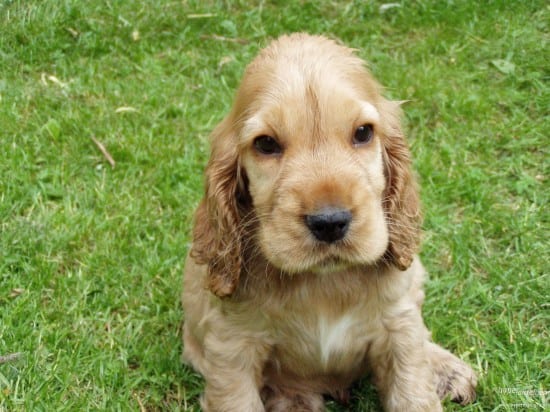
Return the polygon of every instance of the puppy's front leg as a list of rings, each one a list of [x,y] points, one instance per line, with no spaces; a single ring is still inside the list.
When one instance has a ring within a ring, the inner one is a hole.
[[[206,367],[204,373],[206,384],[202,405],[204,412],[240,412],[244,411],[257,412],[264,412],[264,407],[259,393],[262,383],[262,369],[269,350],[267,346],[260,344],[261,340],[253,336],[245,336],[240,333],[223,333],[219,331],[212,331],[205,336],[204,345]]]
[[[373,341],[369,353],[369,359],[374,375],[375,381],[386,412],[424,412],[428,411],[433,412],[442,411],[442,407],[435,388],[433,374],[426,354],[427,332],[424,326],[418,308],[412,306],[392,316],[386,316],[383,321],[385,333],[383,333]]]

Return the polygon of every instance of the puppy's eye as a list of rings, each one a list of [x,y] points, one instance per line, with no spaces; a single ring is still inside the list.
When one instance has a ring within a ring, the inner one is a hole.
[[[261,135],[263,136],[256,137],[253,142],[254,148],[260,153],[264,155],[276,155],[282,153],[282,148],[279,144],[275,139],[271,137],[266,135]]]
[[[372,125],[368,124],[359,127],[355,130],[353,138],[353,145],[358,146],[366,144],[372,140],[374,134],[373,127]]]

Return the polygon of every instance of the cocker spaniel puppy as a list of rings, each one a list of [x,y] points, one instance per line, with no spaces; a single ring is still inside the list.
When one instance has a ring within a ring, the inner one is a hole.
[[[381,89],[352,50],[322,37],[296,34],[279,38],[262,51],[247,68],[230,113],[214,130],[211,137],[211,156],[207,166],[205,195],[197,210],[191,251],[186,263],[183,288],[184,324],[184,357],[207,381],[202,403],[205,411],[243,412],[270,411],[323,411],[323,394],[344,401],[351,383],[370,373],[386,411],[441,411],[440,399],[448,396],[464,405],[475,399],[476,376],[468,365],[433,342],[420,314],[423,297],[422,284],[425,272],[416,254],[419,245],[421,213],[409,152],[399,121],[399,104],[381,97]]]

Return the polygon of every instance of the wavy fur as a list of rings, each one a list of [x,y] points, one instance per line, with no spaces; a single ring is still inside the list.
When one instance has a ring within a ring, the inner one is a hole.
[[[211,155],[206,169],[205,194],[196,212],[192,248],[186,263],[182,298],[185,315],[184,332],[184,359],[205,377],[206,384],[202,404],[204,411],[235,412],[322,411],[324,394],[346,403],[352,383],[370,373],[386,411],[442,411],[440,399],[447,397],[464,404],[475,399],[476,376],[467,364],[431,341],[430,334],[422,321],[423,283],[425,273],[418,257],[421,219],[418,190],[411,167],[411,157],[400,123],[400,104],[383,99],[381,89],[352,50],[323,37],[297,34],[276,39],[248,66],[230,113],[211,134]],[[339,237],[321,238],[311,224],[312,216],[331,222],[325,229],[336,227],[333,219],[350,218],[345,224],[338,220]],[[256,146],[260,136],[269,136],[278,144],[273,151]],[[355,134],[366,127],[373,132],[361,141]]]

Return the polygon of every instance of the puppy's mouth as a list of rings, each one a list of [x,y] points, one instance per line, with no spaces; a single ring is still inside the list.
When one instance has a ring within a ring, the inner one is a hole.
[[[342,259],[338,257],[330,257],[325,259],[311,267],[311,271],[316,274],[323,275],[329,274],[342,271],[348,268],[353,265],[349,262]]]
[[[276,255],[272,257],[271,263],[288,273],[295,274],[302,272],[309,272],[321,275],[326,275],[343,271],[359,265],[360,263],[354,259],[353,253],[351,255],[342,241],[338,243],[329,245],[323,244],[310,245],[309,250],[300,250],[295,256],[294,254],[300,248],[291,250],[283,257]]]

